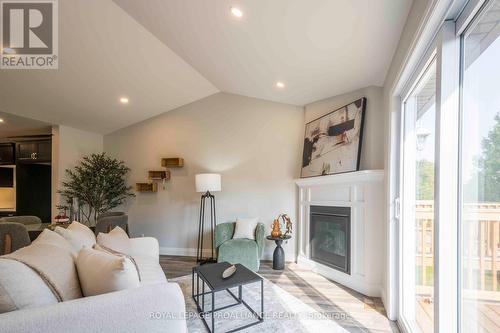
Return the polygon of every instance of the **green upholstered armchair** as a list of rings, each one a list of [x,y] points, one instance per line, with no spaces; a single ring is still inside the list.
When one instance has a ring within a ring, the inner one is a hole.
[[[239,263],[254,271],[258,271],[260,266],[260,259],[263,253],[265,234],[265,226],[261,223],[257,224],[255,232],[255,240],[247,239],[232,239],[235,227],[235,222],[230,222],[216,225],[216,246],[218,257],[218,262],[223,262],[225,261],[234,264]]]

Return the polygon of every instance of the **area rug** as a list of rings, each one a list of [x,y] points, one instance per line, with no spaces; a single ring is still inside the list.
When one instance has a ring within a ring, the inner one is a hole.
[[[290,332],[308,332],[315,333],[330,332],[334,333],[339,332],[349,332],[335,322],[336,318],[343,315],[338,313],[320,313],[276,285],[264,279],[264,322],[240,331],[242,332],[261,332],[265,333]],[[215,325],[215,332],[226,332],[253,322],[255,318],[245,306],[241,304],[240,305],[216,312]],[[188,331],[192,333],[207,331],[197,311],[196,306],[191,296],[191,275],[168,280],[179,284],[184,294],[186,305]],[[256,312],[260,311],[260,283],[254,283],[243,287],[243,300],[249,304]],[[215,308],[235,303],[234,299],[225,291],[215,293]],[[211,309],[211,297],[205,297],[205,309]],[[231,291],[237,296],[237,287]],[[211,325],[209,316],[206,321]]]

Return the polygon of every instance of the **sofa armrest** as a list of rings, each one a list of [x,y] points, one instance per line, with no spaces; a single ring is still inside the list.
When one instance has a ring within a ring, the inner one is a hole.
[[[140,237],[136,238],[130,238],[131,251],[130,256],[149,256],[159,260],[159,244],[157,239],[152,237]]]
[[[258,258],[260,259],[262,256],[264,248],[265,242],[265,225],[261,223],[258,223],[256,229],[255,234],[255,238],[257,243],[258,249]]]
[[[120,332],[187,332],[185,317],[185,304],[183,295],[178,284],[172,283],[159,283],[126,290],[63,302],[51,305],[8,312],[0,315],[0,333],[8,332],[27,333],[40,333],[44,332],[59,333]]]
[[[217,224],[216,227],[215,238],[216,248],[217,248],[225,242],[232,239],[234,232],[235,226],[235,222],[227,222],[229,223],[225,223]]]

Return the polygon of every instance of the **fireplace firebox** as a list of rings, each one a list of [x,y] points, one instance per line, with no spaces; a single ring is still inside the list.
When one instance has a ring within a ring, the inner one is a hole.
[[[351,207],[315,206],[310,206],[310,259],[350,275],[350,253]]]

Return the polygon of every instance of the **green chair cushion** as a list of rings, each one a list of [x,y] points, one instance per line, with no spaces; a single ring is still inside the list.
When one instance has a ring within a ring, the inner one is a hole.
[[[218,262],[228,262],[232,264],[241,264],[254,271],[256,271],[259,269],[258,252],[258,248],[257,244],[254,240],[246,239],[232,239],[225,242],[219,247],[219,251]]]

